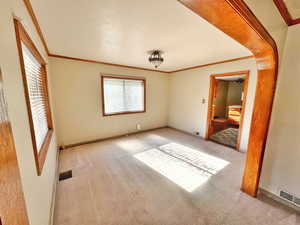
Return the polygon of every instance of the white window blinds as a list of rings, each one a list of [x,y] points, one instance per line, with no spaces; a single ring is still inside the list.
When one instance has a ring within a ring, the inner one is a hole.
[[[38,152],[39,152],[46,137],[48,130],[49,130],[47,118],[46,101],[44,86],[44,72],[43,67],[36,59],[31,53],[27,47],[22,43],[22,50],[25,69],[26,78],[28,89],[28,94],[32,117],[35,137],[36,145]]]
[[[121,79],[119,78],[105,78],[104,76],[103,81],[104,106],[105,114],[111,114],[131,112],[140,112],[144,111],[144,80]]]

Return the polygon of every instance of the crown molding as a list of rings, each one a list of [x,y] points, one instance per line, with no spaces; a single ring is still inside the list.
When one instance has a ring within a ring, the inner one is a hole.
[[[214,65],[226,63],[231,62],[242,60],[248,59],[250,58],[254,58],[254,56],[247,56],[243,57],[240,57],[227,60],[215,62],[213,63],[204,64],[191,67],[189,67],[185,68],[172,71],[170,73],[182,72],[183,71],[194,69],[205,67],[211,66]]]
[[[40,26],[38,22],[37,18],[35,14],[32,6],[30,0],[23,0],[23,1],[30,16],[37,32],[41,40],[47,54],[49,54],[49,50],[43,34]]]
[[[46,42],[40,26],[37,19],[32,6],[30,0],[23,0],[23,1],[30,16],[37,32],[47,53],[49,57],[53,57],[79,61],[93,63],[105,65],[123,67],[121,68],[135,69],[147,71],[164,73],[169,74],[193,69],[205,67],[220,64],[225,63],[242,60],[250,58],[252,58],[255,56],[249,56],[236,58],[222,61],[219,61],[211,63],[198,65],[175,70],[171,71],[167,71],[151,69],[146,68],[142,67],[138,67],[126,65],[112,63],[110,62],[106,62],[88,59],[73,57],[55,54],[50,53]]]
[[[72,57],[61,55],[53,54],[49,53],[48,56],[51,57],[66,59],[71,60],[79,61],[83,62],[87,62],[92,63],[105,65],[114,66],[125,68],[141,70],[149,71],[154,72],[169,73],[171,72],[158,70],[152,69],[150,69],[142,67],[128,66],[129,65],[115,64],[113,63],[100,61],[87,59],[82,58]]]
[[[282,0],[273,0],[281,15],[285,21],[288,26],[290,26],[295,25],[300,23],[300,18],[294,19],[292,17],[284,1]]]
[[[189,67],[181,69],[170,71],[166,71],[150,69],[141,67],[137,67],[119,64],[117,64],[106,62],[99,61],[87,59],[72,57],[54,54],[49,53],[48,56],[51,57],[66,59],[71,60],[86,62],[99,64],[112,66],[116,66],[126,68],[142,70],[156,72],[164,73],[168,74],[180,72],[188,70],[200,68],[220,64],[231,62],[248,59],[250,58],[254,58],[254,56],[248,56],[231,59],[222,61],[218,61],[213,63],[197,65],[198,66]]]

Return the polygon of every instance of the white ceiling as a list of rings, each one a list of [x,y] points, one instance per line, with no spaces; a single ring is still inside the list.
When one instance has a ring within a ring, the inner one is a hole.
[[[235,58],[251,55],[250,51],[211,25],[175,0],[75,0],[31,0],[32,5],[51,53],[68,56],[95,60],[112,63],[154,69],[148,61],[147,51],[154,49],[162,49],[165,53],[165,62],[160,66],[160,70],[168,71]]]

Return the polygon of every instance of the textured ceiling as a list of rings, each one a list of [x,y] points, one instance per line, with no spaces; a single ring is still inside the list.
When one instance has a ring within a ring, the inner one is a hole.
[[[147,51],[154,49],[160,49],[164,51],[165,62],[161,65],[160,70],[168,71],[240,57],[252,55],[247,49],[211,25],[175,0],[75,0],[31,0],[32,5],[51,53],[67,56],[95,60],[112,63],[154,69],[147,59]]]
[[[291,15],[293,19],[297,19],[300,18],[300,0],[286,0],[284,1],[287,7],[289,12]]]

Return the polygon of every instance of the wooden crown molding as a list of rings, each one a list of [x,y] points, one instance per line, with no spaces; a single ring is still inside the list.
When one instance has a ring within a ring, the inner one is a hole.
[[[124,65],[111,63],[94,60],[79,58],[66,56],[53,54],[50,53],[48,56],[58,58],[73,60],[78,61],[93,63],[105,65],[122,67],[125,68],[135,69],[148,71],[165,73],[168,74],[185,71],[188,70],[205,67],[214,65],[226,63],[231,62],[248,59],[250,58],[254,58],[254,56],[249,56],[236,58],[227,60],[214,62],[212,63],[199,65],[171,71],[166,71],[150,69],[141,67],[137,67]]]
[[[107,62],[100,61],[81,58],[72,57],[50,53],[46,42],[40,26],[38,22],[37,18],[35,14],[31,3],[30,0],[23,0],[23,1],[30,16],[37,32],[40,38],[48,56],[53,57],[79,61],[93,63],[112,66],[116,66],[125,68],[142,70],[146,71],[159,72],[168,74],[173,73],[180,72],[192,69],[200,68],[219,64],[236,61],[242,60],[250,58],[252,58],[255,56],[250,56],[234,58],[232,59],[205,64],[189,67],[171,71],[166,71],[151,69],[126,65],[118,64]]]
[[[35,14],[32,6],[30,0],[23,0],[23,1],[30,16],[37,32],[41,40],[47,54],[49,54],[49,50],[43,34],[40,26],[38,22],[37,18]]]
[[[252,56],[248,56],[236,58],[231,59],[222,61],[218,61],[218,62],[211,63],[190,67],[185,68],[172,71],[170,73],[182,72],[183,71],[194,69],[205,67],[206,67],[219,64],[227,63],[236,61],[243,60],[251,58],[254,58],[253,54]]]
[[[300,23],[300,18],[294,19],[292,17],[284,1],[282,0],[273,0],[281,15],[285,21],[288,26],[290,26],[295,25]]]
[[[114,66],[125,68],[134,69],[142,70],[156,72],[167,73],[171,73],[169,72],[158,70],[150,69],[141,67],[129,66],[127,65],[117,64],[106,62],[94,60],[79,58],[66,56],[54,54],[49,53],[48,56],[52,57],[65,59],[79,61],[92,63],[105,65]]]

